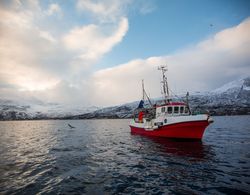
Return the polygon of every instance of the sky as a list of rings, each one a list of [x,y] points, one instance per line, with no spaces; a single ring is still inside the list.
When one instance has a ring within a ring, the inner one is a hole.
[[[151,97],[161,97],[160,73],[156,68],[161,65],[168,65],[168,79],[171,90],[177,95],[189,91],[191,94],[198,91],[211,91],[230,81],[250,75],[250,0],[244,0],[115,0],[0,0],[0,99],[23,100],[37,100],[45,102],[56,102],[64,105],[97,106],[108,106],[121,104],[141,99],[141,80],[144,79],[146,90]]]

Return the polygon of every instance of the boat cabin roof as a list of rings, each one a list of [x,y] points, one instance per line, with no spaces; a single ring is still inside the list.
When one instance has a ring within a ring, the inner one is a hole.
[[[186,106],[186,104],[182,102],[173,102],[169,103],[155,106],[158,108],[158,107],[169,106]]]

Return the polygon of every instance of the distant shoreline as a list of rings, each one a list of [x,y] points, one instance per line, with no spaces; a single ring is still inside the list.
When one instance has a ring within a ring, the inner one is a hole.
[[[27,119],[0,119],[0,121],[37,121],[54,120],[96,120],[115,119],[113,120],[120,119],[118,120],[123,119],[132,119],[133,117],[124,118],[114,117],[105,117],[89,118],[74,118],[68,117],[70,118],[64,117],[66,118],[43,118]],[[224,116],[250,116],[250,113],[246,114],[235,114],[227,115],[229,114],[223,115],[210,115],[213,116],[217,116],[215,117]]]

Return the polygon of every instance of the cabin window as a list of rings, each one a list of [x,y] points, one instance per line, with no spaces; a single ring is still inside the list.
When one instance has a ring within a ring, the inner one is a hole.
[[[182,105],[180,108],[180,113],[184,113],[184,107]]]
[[[174,109],[174,113],[179,113],[179,107],[175,106]]]
[[[185,107],[185,113],[189,113],[189,111],[187,107]]]
[[[173,111],[172,107],[168,107],[167,110],[168,114],[172,114],[172,109]]]
[[[161,110],[162,113],[165,113],[165,107],[162,107]]]

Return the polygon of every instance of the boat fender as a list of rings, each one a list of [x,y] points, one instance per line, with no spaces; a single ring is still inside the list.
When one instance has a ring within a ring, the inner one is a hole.
[[[167,123],[167,119],[164,119],[164,123]]]
[[[155,123],[154,124],[154,125],[159,127],[162,126],[163,126],[163,122],[157,122]]]
[[[208,115],[207,120],[209,124],[214,122],[212,118]]]

